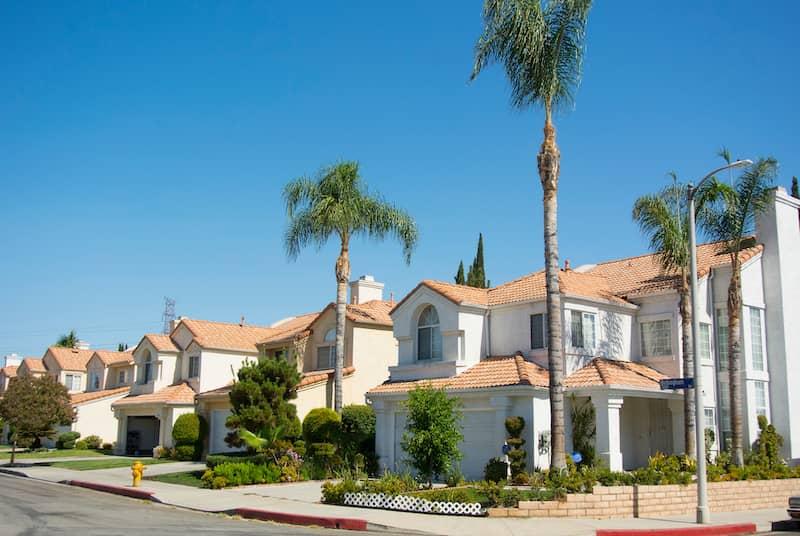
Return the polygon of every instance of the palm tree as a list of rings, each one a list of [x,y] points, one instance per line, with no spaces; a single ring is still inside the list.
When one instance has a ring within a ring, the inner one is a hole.
[[[418,237],[416,224],[409,214],[368,191],[360,176],[358,162],[346,161],[329,167],[322,168],[315,179],[303,177],[293,180],[284,187],[283,195],[289,220],[284,239],[288,257],[294,261],[305,246],[314,245],[320,248],[332,237],[338,237],[340,244],[340,252],[335,265],[335,275],[337,283],[336,308],[336,344],[334,409],[341,413],[342,403],[342,373],[344,358],[344,340],[347,286],[350,276],[349,246],[352,237],[365,236],[375,239],[383,239],[389,234],[402,243],[406,263],[410,263],[410,258]]]
[[[694,370],[691,333],[692,328],[690,282],[690,262],[687,190],[686,186],[678,182],[676,173],[671,172],[672,184],[656,194],[645,195],[635,201],[632,216],[644,234],[649,236],[651,250],[657,252],[662,269],[666,272],[677,272],[679,276],[679,307],[681,318],[683,365],[683,374],[686,378],[694,376]],[[695,409],[693,389],[684,389],[684,421],[685,453],[692,456],[695,451]]]
[[[79,340],[76,334],[75,330],[70,330],[68,334],[61,336],[56,343],[55,346],[59,347],[72,348],[76,348]]]
[[[729,378],[731,430],[731,451],[734,464],[743,465],[742,359],[741,346],[741,314],[742,304],[740,251],[748,245],[747,239],[753,234],[756,219],[768,206],[771,197],[772,183],[777,171],[777,161],[772,157],[760,159],[749,167],[730,185],[715,179],[709,184],[707,196],[715,201],[699,219],[704,231],[714,239],[720,241],[723,251],[729,254],[731,263],[731,275],[727,294]]]
[[[511,105],[517,109],[535,105],[542,106],[545,114],[544,139],[537,157],[539,175],[543,191],[544,220],[545,268],[547,294],[549,390],[551,413],[551,466],[565,468],[564,409],[563,383],[564,369],[559,282],[559,264],[557,230],[557,194],[560,160],[560,154],[556,141],[556,133],[552,118],[555,110],[572,102],[574,92],[580,81],[586,26],[591,0],[484,0],[483,14],[484,30],[476,45],[474,66],[471,79],[475,79],[485,66],[492,62],[502,63],[511,87]]]

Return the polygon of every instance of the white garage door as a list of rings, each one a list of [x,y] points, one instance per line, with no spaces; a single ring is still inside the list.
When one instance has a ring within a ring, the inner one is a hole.
[[[495,437],[495,411],[464,411],[462,421],[464,439],[460,447],[462,455],[461,466],[461,471],[468,480],[482,480],[484,467],[491,457],[498,456],[501,449],[502,441]]]
[[[232,413],[227,408],[220,410],[212,410],[211,415],[209,442],[209,452],[213,454],[237,451],[242,449],[231,448],[225,441],[225,437],[229,431],[225,424],[226,419]]]

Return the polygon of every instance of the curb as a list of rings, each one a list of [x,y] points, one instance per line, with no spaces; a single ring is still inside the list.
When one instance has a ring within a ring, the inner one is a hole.
[[[287,524],[311,526],[318,526],[327,528],[353,530],[356,531],[367,531],[367,521],[362,519],[333,517],[327,516],[320,516],[279,512],[250,508],[236,508],[228,511],[229,514],[238,516],[249,519],[255,519],[263,521],[270,521]]]
[[[30,477],[25,473],[20,471],[11,470],[13,469],[0,468],[0,473],[5,474],[6,474],[18,477],[26,478]]]
[[[751,523],[743,523],[741,524],[715,525],[678,528],[656,529],[600,529],[596,530],[596,536],[635,536],[639,535],[664,536],[730,536],[755,534],[757,529],[755,524]]]
[[[137,499],[148,500],[154,502],[161,503],[162,501],[155,496],[155,492],[134,488],[110,485],[84,481],[74,480],[65,480],[60,483],[68,485],[124,496]]]

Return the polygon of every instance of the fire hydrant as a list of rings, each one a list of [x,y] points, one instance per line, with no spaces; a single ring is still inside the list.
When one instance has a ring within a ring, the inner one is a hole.
[[[145,468],[141,461],[138,460],[133,463],[131,467],[133,480],[133,487],[139,487]]]

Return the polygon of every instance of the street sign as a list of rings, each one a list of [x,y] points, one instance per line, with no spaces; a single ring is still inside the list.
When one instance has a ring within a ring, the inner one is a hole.
[[[694,378],[674,378],[664,379],[659,381],[661,390],[667,390],[686,389],[694,387]]]

